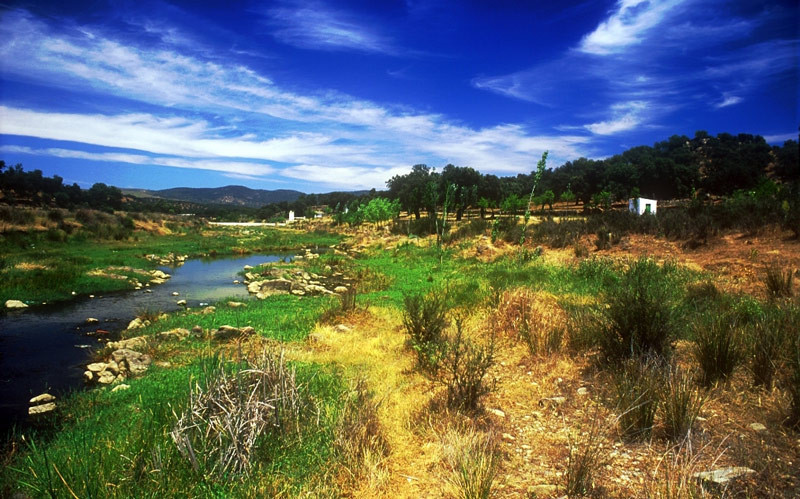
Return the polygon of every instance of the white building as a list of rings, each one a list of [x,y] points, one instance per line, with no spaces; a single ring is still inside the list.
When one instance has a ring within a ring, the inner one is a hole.
[[[633,198],[629,199],[629,211],[642,215],[646,213],[653,214],[655,215],[657,210],[657,201],[655,200],[643,198],[639,197],[640,198]]]

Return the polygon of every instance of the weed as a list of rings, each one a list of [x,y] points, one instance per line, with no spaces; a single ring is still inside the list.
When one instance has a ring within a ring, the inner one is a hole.
[[[730,314],[725,314],[708,320],[702,321],[695,326],[695,341],[693,354],[701,369],[702,375],[702,383],[706,386],[710,386],[720,380],[726,379],[732,374],[736,367],[742,363],[744,356],[740,331],[736,319]]]
[[[793,296],[793,274],[791,269],[787,269],[784,273],[778,266],[767,266],[764,281],[768,295],[774,299],[789,297]]]
[[[447,339],[446,348],[446,353],[441,363],[442,376],[438,381],[447,387],[447,403],[450,408],[467,411],[477,410],[481,398],[493,389],[493,383],[487,383],[485,379],[494,362],[495,348],[495,336],[491,334],[488,344],[477,344],[465,336],[462,318],[455,321],[456,330],[455,334]]]
[[[700,411],[705,400],[704,395],[694,386],[694,377],[691,372],[672,365],[668,370],[660,390],[660,396],[664,428],[667,437],[674,441],[680,440],[687,437]]]
[[[624,440],[646,440],[651,436],[653,424],[659,403],[658,391],[659,381],[658,370],[653,361],[635,358],[628,360],[618,367],[613,376],[613,380],[617,409],[622,412],[619,417],[619,429]]]
[[[444,353],[444,331],[448,324],[445,300],[443,296],[437,293],[432,293],[427,295],[412,294],[404,296],[404,303],[403,324],[409,337],[411,346],[416,351],[419,366],[428,371],[435,372]]]
[[[608,429],[603,425],[601,417],[593,417],[587,432],[581,432],[579,427],[576,431],[577,437],[571,433],[569,437],[568,450],[567,470],[564,476],[565,481],[564,486],[566,496],[570,498],[586,496],[591,493],[599,473],[606,463],[608,454],[603,445]]]
[[[442,438],[442,444],[445,460],[450,472],[447,479],[453,490],[455,497],[466,499],[488,499],[492,494],[492,488],[498,469],[498,455],[494,439],[491,434],[481,434],[471,428],[462,433],[451,428]]]
[[[607,359],[611,360],[653,355],[664,358],[670,354],[672,343],[677,336],[677,316],[671,293],[672,284],[668,278],[669,269],[659,266],[653,259],[641,258],[632,262],[618,283],[611,286],[606,293],[607,308],[606,313],[608,327],[601,337],[600,346]]]
[[[204,387],[197,385],[192,393],[189,409],[179,418],[171,432],[171,437],[183,457],[188,460],[195,471],[220,477],[241,474],[249,472],[258,442],[263,434],[274,433],[287,435],[298,431],[302,417],[317,410],[309,400],[305,400],[295,379],[295,372],[285,364],[284,352],[277,354],[265,353],[258,363],[248,365],[243,369],[233,372],[223,364]]]
[[[379,402],[375,400],[373,395],[368,389],[365,379],[359,379],[351,389],[338,424],[336,432],[335,445],[341,461],[351,480],[356,480],[366,475],[370,480],[380,474],[379,468],[384,458],[389,452],[389,445],[386,439],[378,417]]]

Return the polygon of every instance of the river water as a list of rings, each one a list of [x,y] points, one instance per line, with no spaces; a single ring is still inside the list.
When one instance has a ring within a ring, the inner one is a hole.
[[[47,392],[61,399],[66,392],[84,387],[83,372],[94,348],[102,346],[95,332],[99,329],[115,333],[126,328],[128,323],[142,310],[171,312],[182,308],[175,303],[183,298],[189,307],[197,307],[226,298],[243,299],[249,296],[245,286],[232,284],[244,266],[276,261],[287,257],[279,255],[250,255],[245,257],[209,260],[191,260],[176,268],[161,267],[173,277],[164,283],[140,290],[118,292],[92,298],[79,297],[69,302],[28,308],[22,311],[12,311],[0,316],[0,435],[5,434],[12,425],[26,424],[29,398]],[[99,319],[97,324],[87,324],[87,318]]]

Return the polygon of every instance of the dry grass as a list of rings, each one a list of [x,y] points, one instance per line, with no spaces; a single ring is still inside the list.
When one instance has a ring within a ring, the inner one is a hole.
[[[538,356],[562,351],[565,335],[566,314],[557,301],[555,295],[541,291],[537,292],[526,288],[517,288],[503,293],[498,300],[499,306],[493,315],[491,320],[499,334],[511,338],[522,340],[529,348],[531,355]]]

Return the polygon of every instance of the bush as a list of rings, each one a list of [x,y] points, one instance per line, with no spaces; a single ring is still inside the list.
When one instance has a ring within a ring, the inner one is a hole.
[[[695,326],[695,342],[693,354],[702,372],[702,383],[706,386],[710,386],[716,382],[728,378],[743,360],[744,356],[739,328],[735,318],[730,313],[702,322]]]
[[[629,359],[619,367],[613,376],[613,381],[617,408],[622,412],[619,418],[619,426],[622,437],[627,440],[643,440],[650,437],[656,412],[659,404],[658,389],[660,381],[655,363],[642,359]]]
[[[783,353],[786,347],[786,340],[792,337],[791,328],[797,329],[797,322],[800,317],[792,317],[791,311],[775,307],[766,311],[763,315],[748,328],[749,338],[748,342],[751,346],[750,356],[751,362],[750,364],[754,386],[762,386],[769,391],[772,387],[773,379],[784,357]]]
[[[417,354],[418,365],[425,370],[435,372],[444,353],[444,332],[448,324],[445,298],[435,293],[426,296],[413,294],[404,296],[404,303],[403,324],[410,341],[411,346]]]
[[[679,440],[687,437],[704,403],[704,398],[694,385],[692,373],[676,367],[671,367],[667,374],[661,389],[660,396],[665,433],[670,440]]]
[[[583,244],[577,241],[573,247],[574,254],[576,258],[587,258],[589,255],[589,249]]]
[[[470,411],[477,409],[481,398],[492,391],[493,386],[485,382],[485,378],[494,363],[494,354],[495,342],[493,333],[488,344],[480,345],[475,343],[464,335],[462,320],[455,320],[456,328],[456,334],[447,339],[446,353],[442,361],[441,368],[442,374],[440,380],[447,388],[447,404],[450,408],[459,410]]]
[[[672,342],[676,339],[677,316],[670,289],[672,284],[668,278],[669,269],[658,265],[653,259],[641,258],[632,262],[618,283],[612,284],[605,294],[607,303],[607,327],[600,339],[600,346],[607,359],[611,360],[654,355],[660,357],[665,357],[670,354]]]
[[[793,296],[793,274],[791,269],[787,269],[785,273],[778,266],[770,266],[766,268],[766,274],[764,280],[768,295],[772,298],[776,299]]]

